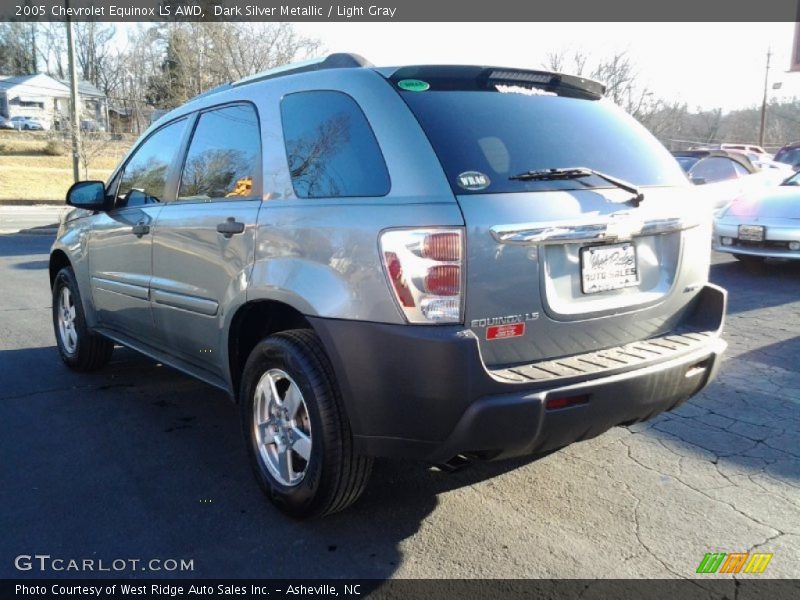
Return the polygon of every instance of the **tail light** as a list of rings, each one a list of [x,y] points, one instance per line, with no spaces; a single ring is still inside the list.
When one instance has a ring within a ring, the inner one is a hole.
[[[463,235],[461,229],[449,228],[387,230],[380,235],[380,246],[385,273],[397,302],[409,323],[457,323],[462,321],[463,277]]]

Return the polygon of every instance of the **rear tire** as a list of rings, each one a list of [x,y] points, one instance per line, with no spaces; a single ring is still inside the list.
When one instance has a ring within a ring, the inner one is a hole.
[[[79,291],[72,267],[64,267],[58,273],[54,281],[52,293],[52,315],[58,351],[64,363],[71,369],[81,372],[95,371],[106,365],[110,360],[114,346],[112,342],[100,336],[92,334],[87,327]]]
[[[340,511],[357,501],[366,487],[373,463],[371,458],[358,455],[354,450],[352,435],[332,368],[319,339],[312,330],[299,329],[286,331],[266,338],[253,349],[243,371],[240,394],[241,416],[249,457],[259,483],[274,505],[283,512],[295,518],[319,517]]]

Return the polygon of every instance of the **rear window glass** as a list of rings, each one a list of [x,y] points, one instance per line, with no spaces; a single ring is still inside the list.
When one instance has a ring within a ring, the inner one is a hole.
[[[683,170],[687,172],[698,162],[699,158],[695,157],[680,156],[674,157]]]
[[[389,191],[390,181],[384,159],[372,130],[358,104],[347,94],[331,91],[297,92],[287,96],[280,103],[287,159],[295,194],[300,198],[385,196]]]
[[[561,181],[529,181],[509,180],[510,176],[531,170],[577,167],[587,167],[641,186],[685,185],[686,178],[676,161],[648,131],[611,102],[555,96],[487,91],[436,91],[406,92],[400,91],[401,95],[417,118],[439,158],[455,193],[489,193],[608,187],[607,183],[595,177]]]

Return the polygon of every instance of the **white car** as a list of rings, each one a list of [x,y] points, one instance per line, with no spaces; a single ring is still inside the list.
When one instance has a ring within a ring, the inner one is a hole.
[[[759,262],[769,258],[800,259],[800,173],[797,173],[779,185],[754,194],[746,195],[736,200],[714,220],[713,246],[715,250],[732,254],[739,260],[747,262]]]
[[[11,122],[14,128],[18,130],[48,130],[49,128],[46,122],[36,117],[16,116],[10,119]]]

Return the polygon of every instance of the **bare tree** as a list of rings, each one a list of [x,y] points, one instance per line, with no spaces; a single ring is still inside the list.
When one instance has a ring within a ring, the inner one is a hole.
[[[318,41],[300,36],[290,23],[173,22],[158,27],[158,34],[162,40],[163,56],[160,69],[148,79],[148,99],[156,105],[167,107],[177,105],[195,95],[221,84],[308,56],[319,48]]]
[[[67,78],[65,25],[59,22],[57,23],[43,23],[39,24],[38,32],[39,42],[37,49],[43,65],[47,73],[59,79]]]
[[[1,22],[0,27],[0,73],[12,75],[19,75],[35,73],[38,71],[38,61],[36,39],[36,28],[35,23],[15,22]]]

